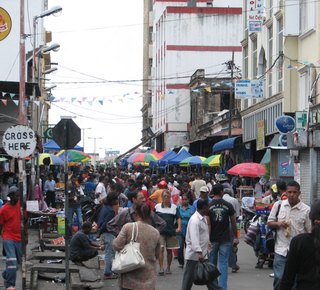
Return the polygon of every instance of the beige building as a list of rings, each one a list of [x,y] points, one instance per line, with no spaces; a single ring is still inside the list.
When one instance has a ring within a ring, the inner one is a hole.
[[[318,48],[319,38],[319,2],[311,0],[288,1],[277,1],[271,0],[263,1],[262,15],[263,15],[261,32],[251,32],[248,20],[249,1],[244,0],[243,4],[244,16],[243,27],[244,33],[242,42],[243,50],[243,72],[242,79],[262,79],[264,83],[264,99],[251,99],[241,100],[241,112],[243,123],[243,142],[250,152],[254,162],[270,163],[270,179],[273,184],[279,177],[287,181],[295,179],[301,183],[304,201],[310,203],[320,190],[320,186],[317,186],[317,169],[320,164],[320,156],[315,148],[309,148],[316,144],[316,138],[312,139],[308,145],[307,139],[308,131],[304,130],[307,123],[307,113],[309,106],[308,99],[312,92],[310,111],[311,123],[315,123],[318,110],[318,98],[319,84],[313,85],[319,72],[319,61],[320,57]],[[288,142],[287,146],[279,140],[280,135],[275,125],[277,118],[284,115],[294,117],[298,137],[294,139],[292,133],[287,134]],[[260,127],[264,132],[263,148],[257,145],[263,138],[258,135],[258,121]],[[311,172],[315,172],[313,178]]]

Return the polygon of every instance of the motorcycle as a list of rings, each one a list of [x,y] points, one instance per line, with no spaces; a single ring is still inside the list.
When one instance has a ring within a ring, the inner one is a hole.
[[[96,204],[94,201],[94,199],[88,196],[85,196],[81,201],[81,207],[83,219],[83,221],[87,221],[92,223],[95,222],[97,223],[99,218],[99,215],[103,205],[99,203],[100,204]]]
[[[242,214],[243,227],[246,234],[247,232],[247,230],[250,225],[250,222],[256,214],[256,213],[253,209],[249,209],[251,208],[245,206],[241,206]]]

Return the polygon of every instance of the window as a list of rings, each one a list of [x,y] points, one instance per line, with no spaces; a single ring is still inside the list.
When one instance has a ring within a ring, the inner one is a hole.
[[[314,28],[316,24],[315,22],[316,4],[317,1],[311,0],[300,0],[300,34],[302,34]]]
[[[278,22],[278,48],[279,54],[282,53],[283,53],[283,18],[281,18]],[[278,92],[281,92],[283,89],[283,67],[280,67],[279,65],[278,76]],[[283,66],[283,64],[282,62],[278,62],[282,64],[280,65]]]
[[[273,17],[273,0],[269,0],[269,16],[268,14],[269,18],[271,18]]]
[[[255,39],[252,43],[252,74],[253,78],[256,78],[258,74],[257,57],[257,39]]]
[[[149,27],[149,44],[153,43],[153,27]]]
[[[153,11],[153,0],[149,0],[149,11]]]
[[[268,67],[269,69],[272,65],[273,59],[273,26],[271,25],[268,30]],[[272,73],[269,73],[268,76],[268,95],[269,97],[272,96]]]
[[[149,59],[149,67],[148,74],[151,75],[152,73],[152,63],[153,63],[152,59],[153,58]]]

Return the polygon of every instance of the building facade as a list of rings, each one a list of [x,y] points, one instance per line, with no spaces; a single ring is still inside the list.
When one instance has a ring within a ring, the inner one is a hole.
[[[153,5],[153,12],[148,14],[153,16],[152,41],[152,58],[149,54],[149,71],[151,75],[152,83],[148,82],[148,87],[144,86],[144,113],[148,105],[149,112],[148,116],[152,121],[142,123],[144,127],[152,125],[153,133],[162,132],[155,139],[155,147],[157,151],[167,150],[173,147],[182,145],[190,139],[190,90],[189,83],[190,75],[198,69],[205,69],[207,75],[214,77],[222,73],[225,68],[225,63],[231,59],[232,51],[236,52],[234,59],[236,64],[241,65],[241,26],[242,16],[241,1],[202,1],[172,1],[154,0]],[[145,49],[143,54],[150,53],[150,49]],[[146,72],[146,55],[144,61],[144,69]]]

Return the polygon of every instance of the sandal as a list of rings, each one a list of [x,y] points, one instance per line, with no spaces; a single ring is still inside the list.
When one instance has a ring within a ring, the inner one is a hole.
[[[232,273],[237,273],[237,272],[240,268],[238,265],[236,268],[232,268]]]
[[[118,277],[118,275],[114,274],[110,275],[104,275],[103,279],[105,280],[112,279],[117,279]]]
[[[171,274],[173,273],[169,270],[171,269],[166,269],[166,274]]]
[[[160,271],[158,273],[159,276],[163,276],[164,274],[164,269],[160,269]]]
[[[184,267],[184,265],[178,265],[178,269],[179,268],[183,269]]]

